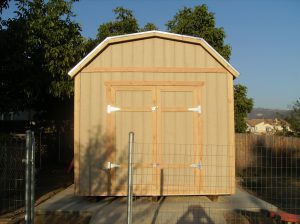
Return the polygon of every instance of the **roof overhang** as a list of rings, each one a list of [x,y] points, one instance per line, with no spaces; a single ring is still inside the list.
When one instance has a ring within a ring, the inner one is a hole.
[[[232,74],[234,78],[239,77],[239,72],[225,59],[212,47],[202,38],[194,37],[192,36],[182,35],[171,33],[160,31],[145,31],[147,32],[142,32],[130,34],[115,36],[108,37],[104,40],[98,45],[85,57],[74,67],[67,74],[73,78],[75,76],[90,62],[104,49],[110,44],[114,44],[120,42],[131,41],[141,39],[156,37],[175,40],[189,43],[198,44],[202,46],[206,50],[230,73]]]

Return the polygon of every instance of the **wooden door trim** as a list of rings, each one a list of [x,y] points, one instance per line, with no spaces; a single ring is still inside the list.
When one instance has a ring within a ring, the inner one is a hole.
[[[120,111],[118,111],[111,113],[106,113],[107,118],[107,122],[106,129],[108,134],[114,142],[114,147],[111,147],[108,152],[110,156],[107,158],[112,162],[116,162],[116,114],[120,112],[145,112],[152,113],[152,126],[153,131],[152,136],[156,138],[156,113],[153,113],[151,106],[144,106],[142,107],[122,107]],[[106,100],[107,104],[119,106],[116,103],[116,91],[150,91],[152,92],[151,96],[152,102],[156,102],[156,86],[133,86],[127,85],[123,86],[119,85],[106,85]],[[116,174],[117,170],[113,169],[111,171],[111,184],[112,192],[114,192],[116,185]],[[149,164],[142,165],[138,163],[136,168],[149,168]],[[155,149],[156,145],[154,141],[153,146],[153,151],[156,157],[157,155],[157,150]],[[116,193],[126,195],[126,192],[121,189]],[[122,169],[126,169],[125,164],[121,164]],[[153,179],[157,176],[155,173]],[[157,192],[152,193],[156,194]]]
[[[201,81],[169,81],[165,80],[157,81],[143,81],[139,80],[137,81],[106,81],[105,80],[104,85],[109,86],[121,86],[119,87],[126,86],[131,86],[130,88],[134,86],[139,86],[137,87],[144,86],[167,86],[171,87],[176,86],[203,86],[205,82]]]
[[[227,73],[227,70],[223,67],[89,67],[91,68],[87,67],[82,70],[82,73],[104,72],[134,72],[153,73]]]
[[[193,134],[194,156],[194,163],[203,162],[202,153],[203,155],[201,142],[202,141],[201,137],[202,123],[202,113],[197,113],[187,110],[187,107],[163,107],[161,104],[161,93],[170,91],[175,92],[183,92],[185,91],[192,92],[193,96],[192,100],[194,106],[199,105],[204,106],[201,103],[201,88],[203,84],[196,86],[186,86],[182,85],[174,86],[157,86],[158,100],[159,100],[158,109],[158,113],[159,119],[158,124],[162,124],[162,112],[188,112],[193,113],[192,116],[194,125],[193,126]],[[194,187],[188,187],[191,191],[196,192],[200,192],[202,189],[201,185],[203,185],[202,175],[203,169],[199,170],[191,167],[193,173],[195,177],[195,182],[196,182]],[[165,169],[175,169],[188,168],[186,164],[162,164],[159,161],[160,167],[159,165],[160,170]],[[161,145],[162,137],[163,139],[162,133],[158,134],[159,141],[159,145]],[[173,190],[168,185],[166,194],[170,194]],[[159,152],[162,155],[163,146]],[[182,188],[184,186],[178,186],[178,188]],[[158,131],[161,131],[159,127]]]
[[[114,162],[116,159],[116,153],[115,136],[114,132],[115,128],[115,114],[113,113],[106,113],[107,119],[106,128],[107,138],[106,147],[108,155],[107,158],[109,162]],[[114,105],[115,103],[115,91],[114,89],[109,87],[110,88],[106,88],[106,99],[107,105]],[[108,194],[110,194],[112,189],[115,184],[116,179],[115,181],[116,176],[115,171],[116,170],[112,169],[107,172],[110,172],[110,179],[108,183],[108,185],[110,184],[111,186],[108,186]]]
[[[203,150],[202,137],[202,131],[203,131],[202,127],[203,117],[202,115],[203,111],[200,112],[202,113],[195,113],[194,116],[195,116],[194,119],[195,125],[197,128],[197,139],[196,146],[199,147],[199,156],[200,162],[203,163]],[[199,192],[202,191],[203,187],[204,173],[204,169],[201,169],[201,171],[197,173],[198,180],[199,186],[198,184]],[[201,88],[198,88],[196,89],[195,90],[195,96],[194,94],[195,100],[197,105],[201,105],[201,108],[203,108],[201,104],[202,100]],[[203,167],[203,165],[202,163],[202,167]]]
[[[189,91],[193,92],[193,102],[200,105],[201,101],[201,88],[204,84],[203,82],[199,82],[165,81],[105,81],[106,91],[106,98],[107,104],[115,105],[116,91],[128,90],[135,91],[135,90],[152,91],[152,101],[154,105],[158,107],[152,116],[153,138],[153,158],[156,163],[162,165],[155,169],[153,177],[153,185],[157,186],[156,195],[166,195],[171,192],[163,192],[163,188],[160,187],[161,183],[161,171],[166,165],[161,164],[161,160],[160,156],[162,152],[161,142],[162,138],[162,131],[160,125],[162,121],[162,112],[189,112],[186,107],[168,108],[161,108],[161,92],[166,91]],[[202,115],[194,112],[193,119],[197,118],[196,127],[194,127],[194,136],[193,144],[200,147],[200,161],[202,161],[202,154],[201,139]],[[115,131],[116,127],[115,120],[115,113],[107,114],[107,132],[111,137],[115,145]],[[200,193],[201,190],[202,175],[203,169],[199,172],[197,169],[196,180],[201,184],[195,186]],[[111,178],[111,187],[115,186],[116,182],[116,176],[115,171],[112,171]],[[110,161],[116,161],[116,152],[108,151]],[[136,108],[138,113],[144,111],[147,112],[152,112],[151,108]],[[122,112],[134,112],[133,108],[123,108]],[[114,148],[110,148],[110,150],[115,150],[115,146]],[[176,165],[171,167],[176,169]],[[127,192],[121,192],[125,194]],[[198,155],[199,153],[194,152]],[[181,166],[177,168],[183,167]]]
[[[112,88],[114,88],[115,91],[152,91],[156,88],[150,85],[118,85],[108,84],[105,86],[108,86]]]
[[[120,111],[116,111],[115,113],[124,112],[152,112],[152,108],[150,106],[148,107],[122,107],[121,106]]]
[[[200,114],[193,111],[188,110],[188,107],[163,107],[165,108],[161,108],[161,112],[185,112],[198,114]]]
[[[161,110],[161,95],[160,91],[157,91],[157,86],[155,91],[156,93],[156,103],[157,109],[156,118],[156,126],[157,130],[156,135],[157,142],[155,143],[157,146],[156,156],[157,160],[157,164],[161,164],[162,147],[160,143],[161,143],[162,136],[161,125],[162,121]],[[164,195],[163,188],[163,169],[160,168],[162,167],[158,167],[156,170],[155,175],[156,173],[156,181],[157,195]]]
[[[80,185],[80,119],[81,113],[80,115],[81,107],[81,80],[80,76],[76,76],[75,79],[75,84],[74,111],[74,178],[75,190],[75,194],[79,194],[81,190]]]

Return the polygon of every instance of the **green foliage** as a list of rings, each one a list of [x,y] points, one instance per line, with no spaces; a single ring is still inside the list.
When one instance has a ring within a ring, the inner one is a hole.
[[[7,68],[1,76],[5,89],[1,89],[1,93],[7,94],[2,97],[11,102],[15,99],[22,102],[10,103],[8,107],[1,101],[0,111],[7,110],[23,110],[26,108],[33,108],[38,111],[47,108],[49,100],[56,98],[59,100],[70,99],[73,92],[73,85],[71,79],[67,76],[67,71],[78,62],[85,52],[85,45],[86,41],[81,37],[79,24],[71,20],[74,16],[71,9],[74,1],[54,0],[20,0],[17,2],[18,12],[18,17],[5,22],[5,28],[1,30],[1,34],[0,39],[6,44],[1,44],[0,48],[1,56],[4,60],[0,62],[3,67]]]
[[[118,7],[113,10],[116,16],[114,21],[111,21],[100,25],[98,29],[97,39],[101,42],[102,41],[107,37],[112,36],[126,34],[135,33],[139,31],[138,23],[131,10],[126,9],[122,7]]]
[[[3,9],[7,9],[9,6],[9,4],[10,0],[1,0],[0,3],[0,15],[2,13]]]
[[[21,0],[18,6],[21,17],[25,18],[28,35],[27,41],[27,45],[31,53],[31,57],[35,57],[32,61],[40,61],[39,65],[42,65],[43,74],[47,76],[51,76],[51,81],[49,91],[51,94],[57,97],[70,97],[72,90],[72,84],[67,76],[67,72],[80,58],[83,52],[82,44],[83,40],[80,33],[81,30],[79,24],[72,21],[73,14],[71,10],[73,1],[55,0],[50,1],[38,0],[29,1],[27,0]]]
[[[185,7],[177,12],[173,19],[167,22],[166,25],[169,32],[180,34],[188,35],[198,37],[200,37],[204,39],[217,51],[227,60],[231,59],[230,58],[231,52],[231,47],[223,42],[226,36],[223,27],[219,28],[215,27],[215,18],[213,13],[209,12],[207,6],[203,4],[203,5],[196,6],[193,8],[189,8]]]
[[[99,42],[103,41],[106,37],[120,35],[134,33],[142,31],[157,30],[157,27],[152,23],[148,23],[142,28],[139,27],[137,20],[134,15],[132,10],[126,9],[122,7],[118,7],[113,10],[115,14],[115,19],[106,23],[101,24],[98,29],[97,40]]]
[[[139,30],[143,32],[144,31],[158,30],[158,29],[155,24],[151,23],[147,23],[146,25],[145,23],[145,26]]]
[[[240,84],[236,84],[238,85],[234,85],[234,102],[235,122],[235,132],[239,133],[243,133],[245,132],[247,127],[245,119],[247,117],[247,113],[250,113],[253,107],[253,99],[247,97],[247,87]]]
[[[23,109],[29,102],[29,98],[31,94],[31,86],[35,86],[34,81],[33,73],[29,73],[32,67],[32,63],[26,53],[25,41],[27,37],[25,32],[26,30],[25,23],[23,19],[13,20],[4,21],[4,25],[9,28],[0,30],[0,66],[1,70],[0,81],[1,88],[0,89],[0,112],[6,112],[15,111],[21,108]]]
[[[300,98],[298,99],[297,99],[291,107],[291,112],[289,116],[286,119],[289,123],[296,136],[300,136]]]
[[[1,31],[2,27],[5,22],[4,20],[3,22],[1,15],[3,11],[3,9],[5,9],[9,8],[9,4],[10,0],[0,0],[0,29]]]

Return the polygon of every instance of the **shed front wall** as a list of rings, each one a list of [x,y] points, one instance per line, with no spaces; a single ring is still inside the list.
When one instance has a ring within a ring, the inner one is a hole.
[[[234,192],[234,187],[233,112],[232,74],[226,73],[182,73],[120,72],[86,72],[79,73],[75,78],[75,192],[80,195],[122,195],[121,193],[110,189],[110,178],[107,172],[103,170],[110,155],[106,149],[112,147],[114,140],[107,135],[107,91],[104,84],[107,81],[201,81],[205,84],[201,88],[202,110],[201,117],[202,127],[200,131],[203,157],[202,166],[202,182],[200,194],[230,194]],[[111,45],[88,65],[87,69],[102,67],[206,67],[213,68],[222,66],[199,45],[185,43],[156,38],[148,39],[119,44]]]
[[[219,62],[212,57],[203,47],[199,45],[160,38],[149,38],[145,39],[120,43],[110,45],[93,60],[90,63],[86,68],[88,69],[105,67],[124,67],[128,68],[133,67],[187,67],[220,68],[222,67]]]

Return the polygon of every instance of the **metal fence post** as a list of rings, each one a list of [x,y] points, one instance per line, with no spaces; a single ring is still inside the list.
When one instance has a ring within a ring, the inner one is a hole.
[[[34,192],[35,162],[35,149],[34,132],[33,132],[29,130],[27,131],[26,132],[26,157],[25,161],[26,165],[25,174],[25,222],[26,224],[30,224],[34,223]]]
[[[129,139],[128,156],[128,188],[127,213],[127,224],[132,224],[132,168],[133,148],[134,138],[134,134],[135,133],[131,132],[129,134]]]
[[[34,133],[32,130],[31,135],[31,196],[30,200],[31,212],[31,223],[33,224],[34,222],[34,213],[35,195],[35,140]]]
[[[31,131],[27,130],[29,131],[26,131],[26,153],[25,166],[26,164],[25,173],[25,223],[28,224],[29,224],[31,219],[30,202],[30,189],[31,191],[30,184],[30,179],[31,181],[30,174],[31,174],[30,169],[30,158],[31,144],[32,146],[31,139]]]

